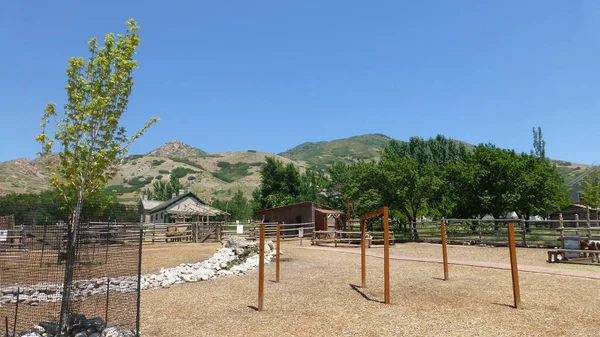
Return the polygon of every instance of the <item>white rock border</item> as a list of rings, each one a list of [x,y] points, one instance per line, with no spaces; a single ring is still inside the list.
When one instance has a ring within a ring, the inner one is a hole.
[[[235,275],[239,276],[257,268],[259,263],[258,242],[247,242],[243,238],[229,237],[225,248],[221,248],[210,258],[202,262],[191,264],[182,264],[173,268],[162,268],[158,274],[141,275],[141,291],[160,287],[168,288],[173,285],[191,282],[197,282],[222,277]],[[16,284],[0,289],[0,307],[17,302],[17,294],[20,289],[19,302],[26,305],[35,306],[42,302],[61,302],[63,284],[52,284],[42,283],[37,285],[20,287]],[[95,278],[87,280],[74,281],[74,289],[72,293],[76,300],[95,295],[106,293],[107,287],[107,278]],[[137,292],[137,276],[123,276],[110,279],[110,292]],[[269,264],[276,253],[273,242],[269,240],[265,244],[265,264]]]

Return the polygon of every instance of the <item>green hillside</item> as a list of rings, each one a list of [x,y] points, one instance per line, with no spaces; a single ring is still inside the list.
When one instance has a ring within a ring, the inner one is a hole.
[[[367,134],[343,139],[339,139],[327,142],[326,141],[318,142],[310,142],[304,143],[278,155],[294,160],[305,162],[307,165],[322,169],[336,161],[340,161],[348,163],[360,160],[377,160],[380,154],[379,152],[393,139],[389,137],[381,134]]]

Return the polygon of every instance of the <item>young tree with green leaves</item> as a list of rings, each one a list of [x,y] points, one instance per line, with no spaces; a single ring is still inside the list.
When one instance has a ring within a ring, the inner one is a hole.
[[[599,213],[598,209],[600,208],[600,167],[596,166],[590,168],[587,173],[582,182],[583,191],[582,196],[586,205],[592,208],[596,208],[596,220],[599,220]]]
[[[90,39],[88,43],[91,56],[85,61],[82,57],[72,58],[68,61],[67,75],[68,79],[66,89],[69,102],[64,105],[64,113],[60,117],[55,104],[47,104],[41,122],[42,132],[35,139],[42,144],[41,156],[49,154],[55,144],[60,146],[59,165],[47,167],[51,173],[50,184],[55,187],[72,211],[73,219],[69,224],[69,233],[68,262],[74,260],[74,242],[84,201],[91,195],[101,190],[117,172],[117,163],[125,157],[132,143],[144,134],[149,127],[159,119],[153,117],[135,134],[128,136],[124,127],[120,124],[120,120],[127,107],[134,83],[133,72],[139,65],[133,58],[140,41],[138,33],[139,28],[134,20],[126,21],[127,33],[116,37],[111,32],[104,37],[104,45],[100,46],[97,38]],[[67,324],[69,312],[68,303],[71,289],[73,268],[66,268],[61,317],[61,324]],[[46,131],[51,119],[59,118],[53,139]]]

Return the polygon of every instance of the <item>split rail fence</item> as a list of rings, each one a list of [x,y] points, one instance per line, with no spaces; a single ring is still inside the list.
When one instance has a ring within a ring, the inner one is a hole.
[[[567,237],[576,237],[592,239],[600,239],[600,221],[596,220],[538,220],[504,219],[485,220],[473,219],[446,219],[447,240],[449,244],[479,244],[499,246],[508,246],[508,235],[507,224],[510,222],[514,224],[515,229],[516,245],[523,247],[552,247],[561,246],[563,239]],[[441,243],[441,221],[421,221],[395,227],[395,237],[397,242],[430,242]]]

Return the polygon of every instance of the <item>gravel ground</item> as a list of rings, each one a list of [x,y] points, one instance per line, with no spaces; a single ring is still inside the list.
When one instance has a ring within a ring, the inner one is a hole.
[[[378,302],[383,300],[383,259],[368,257],[367,289],[361,289],[355,286],[360,284],[360,259],[358,255],[302,249],[295,249],[298,244],[285,242],[283,248],[280,283],[274,283],[275,263],[266,266],[265,299],[263,313],[250,308],[257,303],[257,271],[238,277],[230,277],[142,292],[142,336],[429,336],[597,336],[600,328],[595,309],[600,305],[600,297],[586,295],[590,289],[598,289],[600,281],[580,278],[529,273],[520,273],[522,309],[513,310],[510,271],[457,266],[452,266],[451,281],[442,281],[440,264],[400,261],[391,261],[391,305],[387,306]],[[450,258],[474,261],[508,262],[507,248],[490,248],[451,246],[449,250]],[[185,250],[188,258],[194,257],[194,248],[170,246],[152,251],[148,247],[145,257],[155,254],[156,258],[144,258],[144,268],[157,268],[158,260],[173,263],[184,258],[180,251]],[[418,244],[398,244],[392,250],[393,254],[411,256],[440,257],[440,245]],[[519,250],[519,263],[547,266],[543,250]],[[198,248],[197,255],[202,258],[206,247],[209,256],[218,245]]]

